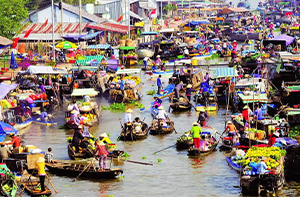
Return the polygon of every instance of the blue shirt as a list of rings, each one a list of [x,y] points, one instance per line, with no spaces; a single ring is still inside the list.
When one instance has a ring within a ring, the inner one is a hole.
[[[257,164],[256,168],[257,166],[257,171],[259,174],[263,174],[269,171],[266,169],[268,168],[266,164],[264,163],[266,162],[261,161],[258,163]]]
[[[161,79],[159,78],[157,78],[157,86],[162,86]]]
[[[121,80],[120,85],[120,89],[123,90],[125,85],[125,81],[123,80]]]
[[[45,118],[49,116],[48,115],[47,112],[43,111],[40,116],[41,121],[45,121]]]
[[[259,108],[257,108],[254,113],[257,117],[258,120],[263,120],[264,118],[262,112],[263,111]]]

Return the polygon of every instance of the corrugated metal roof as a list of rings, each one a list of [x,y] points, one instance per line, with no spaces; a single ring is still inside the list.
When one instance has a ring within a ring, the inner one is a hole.
[[[42,23],[32,23],[34,24],[29,24],[22,30],[21,34],[24,34],[31,29],[33,29],[34,30],[30,33],[33,34],[39,34],[52,33],[52,23],[45,25]],[[63,32],[64,34],[77,33],[78,35],[79,31],[79,23],[63,23]],[[55,23],[54,29],[55,31],[55,33],[61,33],[61,23]],[[88,26],[90,24],[88,23],[82,23],[82,30]]]
[[[110,19],[116,20],[121,16],[122,12],[122,5],[120,0],[116,0],[118,1],[113,1],[105,2],[100,5],[95,6],[94,9],[94,13],[96,14],[100,14],[109,13],[110,15]],[[107,7],[110,10],[108,11],[107,12]]]
[[[121,33],[126,34],[128,31],[128,26],[123,25],[119,24],[109,23],[103,23],[105,24],[100,24],[88,25],[87,28],[89,28],[105,31],[109,31]],[[132,30],[135,28],[129,28]]]
[[[7,38],[0,36],[0,45],[9,45],[13,43],[13,41],[8,39],[9,38]]]

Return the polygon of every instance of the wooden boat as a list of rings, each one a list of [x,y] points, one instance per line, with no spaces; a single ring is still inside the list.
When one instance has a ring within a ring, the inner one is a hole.
[[[174,84],[169,84],[166,88],[162,90],[160,94],[156,94],[152,96],[154,97],[151,98],[157,97],[161,99],[167,97],[168,97],[174,94],[175,86]]]
[[[241,166],[232,161],[230,157],[226,157],[226,160],[229,166],[233,169],[238,172],[241,172],[242,168]]]
[[[59,162],[57,163],[46,163],[46,166],[51,173],[67,176],[76,177],[86,168],[88,164],[85,165],[79,164],[63,163]],[[119,168],[109,169],[105,169],[104,171],[100,171],[100,168],[93,165],[91,165],[82,173],[81,177],[87,178],[100,179],[111,179],[123,173],[123,170]]]
[[[147,137],[149,128],[147,124],[145,122],[141,122],[142,124],[142,126],[141,131],[137,131],[134,127],[132,132],[128,131],[125,132],[124,129],[122,131],[120,136],[120,140],[123,141],[134,141],[143,139]]]
[[[206,111],[217,111],[218,107],[218,105],[216,104],[210,104],[207,106],[199,104],[196,106],[196,110],[197,112],[201,110],[202,109]]]
[[[158,109],[155,107],[154,106],[154,102],[151,102],[151,105],[150,110],[152,118],[155,119],[158,113]]]
[[[150,129],[149,127],[150,133],[150,134],[154,135],[163,134],[167,134],[171,133],[175,130],[174,126],[174,122],[170,120],[167,120],[166,122],[167,126],[163,126],[163,123],[159,121],[161,120],[155,119],[154,119],[151,124]]]
[[[168,76],[169,77],[173,75],[173,70],[167,70],[165,71],[152,71],[152,77],[158,77],[160,74],[163,78],[164,77]]]
[[[180,99],[174,98],[172,98],[170,104],[170,109],[171,107],[173,111],[181,111],[190,110],[192,106],[192,105],[188,100],[188,99],[181,97]]]
[[[25,128],[29,126],[30,126],[33,121],[32,117],[31,119],[30,117],[29,119],[25,121],[22,123],[16,123],[13,127],[18,130],[24,129]]]
[[[275,192],[282,188],[284,184],[285,180],[284,172],[283,167],[282,165],[279,165],[275,173],[276,174],[266,174],[246,175],[242,175],[240,178],[240,186],[242,189],[242,193],[245,194],[254,194],[259,195],[263,191],[270,191]]]
[[[40,120],[42,119],[38,118],[34,120],[33,119],[33,123],[34,123],[47,126],[56,125],[57,125],[57,122],[55,121],[42,121]]]
[[[0,165],[0,173],[2,174],[0,178],[0,194],[1,196],[5,196],[9,197],[16,196],[16,195],[18,188],[17,182],[14,174],[8,168],[6,164],[2,163]]]
[[[24,187],[25,187],[25,191],[32,196],[42,196],[44,195],[49,196],[53,193],[52,192],[45,184],[46,193],[41,193],[40,184],[39,182],[26,182],[28,183],[24,183],[20,184]]]
[[[72,158],[72,160],[79,159],[84,159],[94,157],[94,156],[93,152],[88,149],[85,149],[85,151],[80,153],[77,153],[72,149],[71,144],[70,142],[68,145],[68,154],[71,160]],[[109,151],[111,157],[117,158],[125,153],[123,152],[125,151],[117,150],[108,150],[108,153]]]
[[[188,132],[184,132],[186,133],[184,134],[177,139],[176,145],[176,149],[179,150],[183,150],[191,148],[193,145],[193,140],[192,136],[189,131]],[[203,131],[202,134],[203,135],[209,135],[212,133]]]
[[[209,147],[208,150],[201,150],[197,148],[193,148],[189,150],[188,151],[188,155],[191,156],[203,155],[207,155],[211,153],[216,150],[216,148],[218,144],[219,143],[215,141],[214,144]]]

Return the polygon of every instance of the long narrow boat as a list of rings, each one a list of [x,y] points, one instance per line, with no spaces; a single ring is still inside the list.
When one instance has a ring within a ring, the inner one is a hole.
[[[229,166],[236,171],[239,172],[242,170],[242,167],[231,160],[230,157],[226,157],[226,160]]]
[[[45,184],[46,193],[41,193],[40,184],[39,182],[29,182],[25,183],[22,183],[22,186],[25,187],[25,191],[32,196],[42,196],[44,195],[49,196],[53,193],[52,192]]]
[[[164,126],[163,126],[161,121],[160,123],[158,119],[154,119],[151,124],[149,130],[150,130],[150,134],[154,135],[163,134],[167,134],[171,133],[175,130],[174,126],[174,122],[170,120],[167,120],[166,123],[168,125]]]
[[[26,128],[26,127],[30,126],[33,121],[33,118],[30,118],[28,119],[22,123],[16,123],[13,127],[18,130],[20,130]]]
[[[90,165],[88,168],[87,165],[78,164],[64,163],[57,162],[59,163],[46,163],[46,166],[50,172],[61,175],[74,177],[78,176],[87,166],[87,169],[82,173],[81,177],[87,178],[102,179],[111,179],[123,173],[123,170],[119,168],[109,169],[105,169],[104,171],[100,171],[100,168],[93,165]]]
[[[192,147],[193,145],[193,139],[191,134],[190,131],[188,131],[183,134],[183,135],[178,138],[176,144],[176,148],[178,151],[188,149]],[[211,132],[203,131],[202,130],[202,135],[211,135]]]
[[[125,132],[124,129],[122,131],[120,135],[120,140],[123,141],[134,141],[143,139],[147,137],[149,128],[147,124],[144,122],[142,122],[142,126],[141,131],[137,131],[134,127],[132,132],[128,131]]]
[[[170,84],[164,89],[163,89],[161,94],[157,94],[153,95],[153,97],[151,98],[157,97],[161,99],[167,97],[171,96],[174,92],[175,88],[175,85],[174,84]]]
[[[38,118],[34,120],[33,119],[33,123],[34,123],[47,126],[56,125],[57,125],[57,122],[55,121],[43,121],[39,118]]]
[[[214,144],[209,147],[208,150],[201,150],[197,148],[193,148],[189,150],[188,151],[188,155],[191,156],[206,155],[210,154],[211,153],[216,150],[216,148],[218,144],[219,143],[215,141]]]
[[[181,99],[173,98],[170,103],[170,109],[171,107],[173,111],[183,111],[190,110],[192,106],[192,104],[188,101],[189,100],[185,98]]]

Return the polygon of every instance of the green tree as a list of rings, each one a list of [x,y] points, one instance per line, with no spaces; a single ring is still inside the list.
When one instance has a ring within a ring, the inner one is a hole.
[[[22,28],[24,24],[23,23],[26,18],[28,18],[28,12],[27,8],[24,7],[24,4],[27,3],[27,0],[0,0],[0,35],[6,37],[10,39]]]
[[[170,3],[171,4],[168,3],[163,9],[167,11],[167,17],[170,17],[170,14],[172,11],[177,9],[177,6]]]

